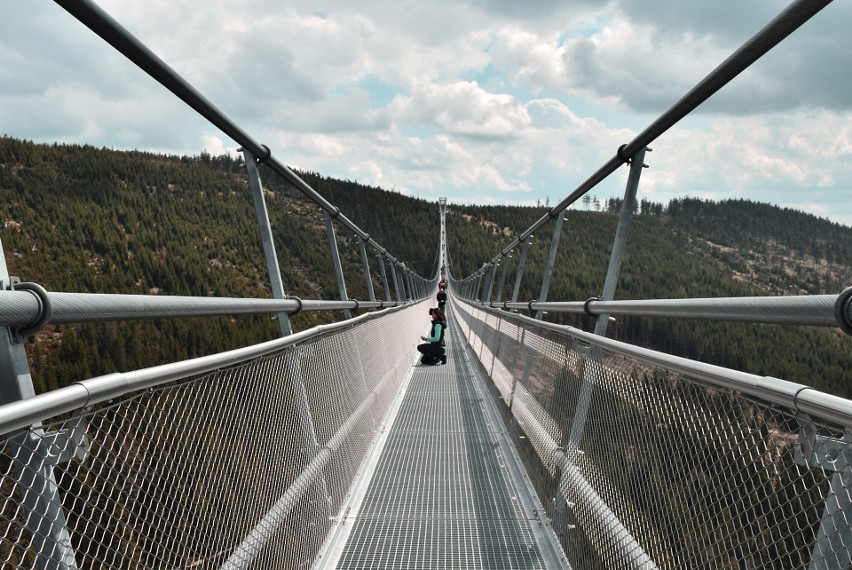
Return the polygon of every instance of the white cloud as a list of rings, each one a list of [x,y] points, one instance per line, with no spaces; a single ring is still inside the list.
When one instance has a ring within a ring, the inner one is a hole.
[[[600,32],[588,37],[575,37],[566,41],[561,52],[570,92],[595,97],[603,101],[614,100],[632,109],[661,113],[728,55],[714,47],[710,37],[697,37],[688,33],[674,38],[660,36],[652,26],[637,24],[617,13]]]
[[[491,93],[483,89],[475,82],[457,82],[445,85],[440,85],[425,81],[416,81],[412,84],[410,96],[397,96],[391,104],[389,110],[398,121],[413,125],[433,127],[451,134],[474,137],[495,138],[512,137],[518,130],[529,124],[530,118],[524,107],[518,103],[509,95]]]
[[[639,194],[663,203],[674,197],[690,195],[714,200],[740,198],[792,207],[799,203],[799,208],[817,215],[830,215],[834,219],[849,224],[849,185],[847,181],[852,180],[852,162],[846,137],[852,129],[852,117],[827,111],[817,112],[779,113],[758,117],[716,120],[712,122],[709,130],[679,129],[664,135],[653,146],[654,151],[645,157],[651,167],[642,174]],[[835,204],[834,209],[820,210],[814,206],[813,197],[817,192],[823,195],[826,203]]]
[[[467,202],[532,203],[547,196],[555,203],[570,192],[785,6],[782,0],[745,4],[732,0],[709,3],[621,0],[564,4],[549,0],[535,7],[499,0],[424,3],[344,2],[337,0],[295,0],[284,5],[270,0],[249,0],[239,5],[211,0],[203,6],[179,0],[122,1],[102,0],[100,4],[257,141],[267,144],[280,161],[307,169],[424,196],[445,195]],[[820,203],[832,217],[851,223],[852,75],[840,71],[852,67],[847,28],[852,12],[850,3],[833,3],[691,116],[654,142],[639,192],[662,203],[675,196],[741,197],[817,210]],[[14,137],[183,154],[226,151],[238,146],[53,3],[16,3],[0,22],[0,123],[4,132]],[[622,194],[626,168],[592,192],[602,197]]]
[[[238,150],[239,146],[226,146],[225,140],[213,133],[209,132],[202,132],[201,139],[202,149],[212,156],[230,155],[231,157],[241,156],[241,154]]]
[[[569,79],[564,60],[564,47],[558,44],[558,38],[544,38],[527,30],[515,27],[508,27],[500,30],[489,52],[496,66],[508,71],[510,80],[515,84],[528,86],[533,92],[549,91],[567,93],[570,87]]]

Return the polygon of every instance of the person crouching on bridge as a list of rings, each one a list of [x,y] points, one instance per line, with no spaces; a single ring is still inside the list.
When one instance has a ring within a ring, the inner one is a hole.
[[[418,345],[417,350],[423,354],[421,358],[420,362],[427,365],[446,364],[445,344],[444,340],[446,325],[442,311],[436,308],[430,308],[429,313],[432,319],[430,332],[428,337],[421,336],[421,340],[426,341],[422,344]]]

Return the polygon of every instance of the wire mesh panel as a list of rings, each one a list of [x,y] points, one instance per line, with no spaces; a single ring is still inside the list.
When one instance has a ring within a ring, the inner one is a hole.
[[[561,509],[568,509],[567,521],[554,526],[571,565],[587,568],[849,568],[852,549],[852,452],[848,428],[726,388],[712,385],[615,352],[585,345],[566,333],[553,332],[513,317],[461,304],[456,314],[472,346],[490,345],[476,353],[488,355],[483,365],[498,372],[498,386],[508,370],[515,387],[506,403],[540,458],[526,467],[541,471],[530,475],[556,523]],[[499,334],[506,326],[501,320],[523,325],[526,334]]]
[[[358,326],[314,337],[303,343],[233,367],[124,396],[68,417],[47,419],[42,425],[5,436],[0,441],[3,505],[0,515],[0,564],[5,568],[290,568],[309,567],[330,528],[329,516],[338,510],[377,427],[412,360],[421,321],[410,316],[414,307],[365,321]],[[50,546],[49,519],[58,515],[33,507],[33,499],[52,492],[60,496],[68,543]],[[48,489],[41,474],[52,472],[57,489]],[[71,548],[72,559],[62,559],[62,546]]]

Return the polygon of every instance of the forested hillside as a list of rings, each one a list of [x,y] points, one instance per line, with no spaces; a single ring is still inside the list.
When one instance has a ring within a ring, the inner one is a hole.
[[[48,291],[250,297],[272,297],[244,166],[227,156],[170,157],[138,152],[119,152],[85,146],[41,145],[0,137],[0,233],[10,273],[43,285]],[[211,353],[277,337],[278,325],[268,316],[87,324],[46,327],[29,346],[34,377],[40,391],[102,373],[133,369]],[[438,205],[346,182],[336,182],[305,173],[305,177],[338,206],[352,220],[420,275],[432,275],[437,270]],[[320,208],[263,169],[262,176],[286,293],[308,299],[339,299]],[[367,294],[357,243],[338,227],[338,241],[350,298],[365,299]],[[305,312],[294,318],[293,326],[298,330],[339,318],[339,313]],[[376,292],[382,292],[375,256],[371,256]]]
[[[53,291],[179,295],[270,297],[267,274],[244,167],[239,158],[224,156],[175,157],[68,145],[41,145],[0,137],[0,234],[10,272]],[[837,293],[852,282],[851,229],[797,212],[744,201],[716,203],[685,199],[665,205],[638,203],[617,293],[617,299]],[[278,324],[268,316],[49,326],[27,345],[39,392],[99,374],[142,367],[219,351],[277,337]],[[629,318],[614,323],[609,336],[709,362],[813,385],[840,395],[851,396],[852,341],[838,330]],[[428,277],[437,269],[438,205],[383,190],[300,171],[301,177],[415,272]],[[286,293],[308,299],[339,298],[320,209],[263,166],[261,171]],[[613,198],[599,211],[569,211],[548,299],[576,301],[600,294],[621,202]],[[498,253],[503,245],[546,213],[546,208],[451,206],[448,235],[453,273],[463,278]],[[536,299],[553,228],[547,224],[534,239],[518,298]],[[350,298],[367,298],[356,242],[338,227],[338,240]],[[297,331],[341,317],[336,313],[302,313],[293,320]],[[587,318],[549,315],[547,319],[558,320],[591,330]],[[375,256],[371,255],[375,289],[381,292]],[[511,277],[503,298],[511,294]]]
[[[802,213],[744,201],[717,203],[686,199],[644,208],[634,217],[615,299],[647,299],[800,294],[836,294],[852,283],[852,229]],[[847,398],[852,396],[852,339],[836,328],[826,329],[733,323],[707,323],[677,319],[621,318],[611,325],[607,336],[706,362],[812,385]],[[568,211],[563,228],[548,300],[579,301],[601,294],[618,218],[616,212],[604,211]],[[469,275],[547,212],[546,208],[453,206],[448,221],[448,241],[455,276]],[[537,298],[554,225],[548,224],[534,237],[518,298],[525,301]],[[586,317],[552,313],[545,318],[591,330],[594,324]],[[508,279],[504,299],[512,294],[513,279]],[[510,275],[518,263],[513,258]]]

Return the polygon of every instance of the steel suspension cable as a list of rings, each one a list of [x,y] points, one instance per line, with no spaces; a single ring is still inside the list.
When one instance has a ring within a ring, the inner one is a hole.
[[[55,0],[55,2],[192,108],[256,157],[259,164],[265,163],[328,213],[332,219],[336,220],[395,263],[400,263],[383,247],[290,169],[273,157],[270,148],[258,142],[220,110],[181,76],[102,9],[90,0]],[[419,279],[427,280],[418,275]]]
[[[718,91],[762,56],[829,4],[832,0],[797,0],[792,3],[711,72],[671,107],[632,140],[619,148],[615,155],[570,194],[518,236],[490,261],[495,264],[500,256],[507,254],[543,226],[605,179],[631,158],[642,148],[646,147]]]

